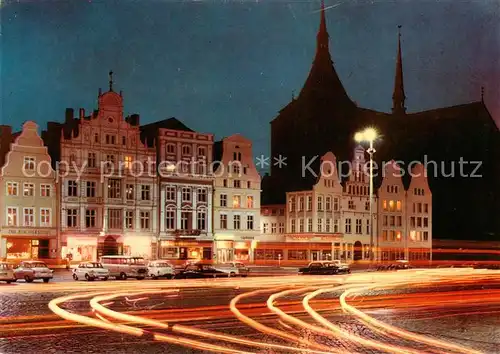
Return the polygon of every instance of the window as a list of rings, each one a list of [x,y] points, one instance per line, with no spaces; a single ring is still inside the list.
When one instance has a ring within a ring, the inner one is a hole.
[[[99,143],[99,134],[95,133],[94,136],[94,141],[95,143]]]
[[[393,200],[390,200],[389,203],[389,210],[390,212],[394,212],[395,208],[395,207],[394,203],[395,204]]]
[[[383,226],[387,226],[388,224],[388,217],[389,216],[385,215],[383,217]]]
[[[247,218],[247,229],[249,230],[253,230],[254,228],[254,219],[253,215],[248,215]]]
[[[312,198],[313,197],[309,196],[307,198],[307,211],[311,211],[312,209]]]
[[[191,147],[188,145],[183,145],[182,148],[182,154],[185,155],[190,155],[191,153]]]
[[[220,197],[220,206],[223,207],[227,207],[227,195],[225,194],[221,194]]]
[[[111,229],[122,229],[122,210],[120,209],[108,209],[108,228]]]
[[[307,221],[307,232],[312,232],[313,230],[313,220],[310,218],[308,218]]]
[[[393,216],[390,216],[390,226],[395,226],[395,216],[391,215]]]
[[[250,189],[251,189],[251,185],[252,186],[250,181],[247,181],[247,188]]]
[[[241,206],[241,197],[237,195],[236,195],[234,196],[233,197],[233,208],[240,208]]]
[[[205,211],[198,211],[197,216],[197,229],[200,230],[205,230],[206,228],[206,215]]]
[[[167,209],[166,214],[166,228],[167,230],[171,230],[175,229],[175,211],[172,209]]]
[[[425,217],[423,219],[423,227],[428,227],[428,219],[429,218]]]
[[[85,220],[85,224],[86,228],[92,228],[96,227],[96,210],[94,209],[87,209],[86,211]]]
[[[417,219],[417,227],[422,227],[422,219],[423,218],[419,217]]]
[[[366,220],[366,234],[370,234],[370,220]]]
[[[356,234],[362,234],[362,220],[360,219],[356,219]]]
[[[126,210],[125,215],[125,228],[128,229],[134,229],[134,211],[130,210]]]
[[[317,205],[318,211],[323,211],[323,198],[322,196],[318,196],[317,201]]]
[[[284,223],[279,223],[279,233],[281,234],[285,232],[285,228]]]
[[[428,211],[428,205],[426,202],[424,205],[424,213],[426,213],[427,215]]]
[[[174,201],[176,200],[175,191],[175,187],[171,186],[167,186],[166,189],[166,200],[170,201]]]
[[[17,196],[18,194],[18,183],[16,182],[7,182],[7,195],[12,196]]]
[[[35,169],[35,158],[33,157],[29,157],[25,156],[24,158],[24,162],[23,167],[25,171],[34,171]]]
[[[299,232],[302,233],[304,232],[304,219],[299,219]]]
[[[111,154],[107,154],[109,155],[106,155],[106,161],[113,164],[115,163],[115,156]]]
[[[131,169],[132,167],[132,156],[124,156],[124,167],[127,169]]]
[[[253,198],[253,196],[247,196],[247,208],[251,208],[250,209],[254,207]]]
[[[40,226],[45,227],[50,227],[51,225],[51,209],[47,208],[41,208],[40,211]]]
[[[289,202],[289,211],[292,212],[295,210],[295,197],[290,197]]]
[[[351,232],[351,219],[349,218],[346,219],[345,229],[345,233],[346,233],[350,234]]]
[[[383,210],[386,211],[387,211],[387,200],[383,200]]]
[[[7,226],[17,226],[18,224],[18,208],[16,207],[8,207],[7,210]]]
[[[263,226],[263,231],[264,235],[266,233],[268,233],[268,223],[264,223]]]
[[[290,224],[291,228],[291,233],[295,233],[296,231],[296,220],[294,219],[292,219]]]
[[[121,194],[121,180],[117,179],[110,179],[108,182],[108,198],[120,198]]]
[[[235,175],[239,175],[240,173],[240,165],[236,163],[232,164],[231,162],[230,165],[232,165],[232,173],[237,174]]]
[[[70,209],[67,209],[66,213],[67,215],[67,227],[72,228],[74,228],[78,226],[77,221],[78,210],[74,208]]]
[[[241,219],[240,215],[234,215],[233,224],[235,225],[233,225],[235,230],[239,230],[241,227]]]
[[[150,200],[151,200],[151,186],[149,185],[141,185],[141,200],[145,201]]]
[[[339,219],[335,219],[334,222],[334,233],[338,233],[340,228],[339,227]]]
[[[23,222],[23,226],[34,226],[34,209],[32,208],[24,208],[23,211],[23,217],[24,221]]]
[[[125,188],[126,198],[128,200],[133,200],[135,199],[134,192],[134,184],[126,184],[126,190]]]
[[[397,221],[396,226],[401,227],[402,225],[402,216],[397,216]]]
[[[398,200],[396,203],[396,209],[397,211],[401,211],[402,209],[402,205],[401,201]]]
[[[299,211],[303,211],[304,209],[304,197],[299,197],[299,205],[298,209]]]
[[[233,160],[237,161],[241,161],[241,156],[242,156],[240,152],[233,152]]]
[[[92,181],[87,181],[86,184],[86,197],[91,198],[95,197],[96,195],[96,182]]]
[[[140,211],[140,226],[142,230],[149,230],[150,228],[150,212],[148,211]]]
[[[175,145],[173,144],[167,144],[166,149],[168,154],[175,154]]]
[[[365,203],[365,211],[369,211],[370,209],[370,203],[371,202],[367,201]]]
[[[277,224],[275,223],[271,223],[271,233],[274,234],[276,233]]]
[[[126,146],[126,137],[124,136],[122,136],[122,145],[125,146]]]
[[[24,183],[23,188],[23,195],[26,196],[34,196],[34,184],[32,183]]]
[[[329,233],[331,230],[331,220],[329,217],[327,220],[326,218],[325,228],[325,232]]]
[[[185,230],[190,229],[189,220],[190,220],[191,212],[187,211],[182,211],[181,214],[181,229]]]
[[[418,213],[422,213],[422,203],[418,203]]]
[[[220,217],[220,228],[223,229],[227,229],[227,215],[225,214],[221,214]]]
[[[317,222],[317,228],[318,232],[323,232],[323,221],[322,219],[318,219]]]
[[[224,179],[223,182],[223,187],[227,187],[228,183],[227,185],[227,179]]]
[[[182,201],[191,201],[191,192],[190,188],[184,187],[182,189]]]
[[[428,231],[424,231],[423,234],[423,241],[428,241],[429,237],[429,235]]]
[[[331,197],[326,197],[325,202],[325,209],[328,211],[332,210],[331,209]]]
[[[105,137],[106,141],[106,145],[107,144],[115,145],[116,143],[116,136],[112,135],[106,135]]]
[[[207,191],[208,190],[201,188],[197,190],[197,196],[198,202],[207,202]]]
[[[334,198],[334,211],[338,211],[339,209],[339,200],[338,198]]]
[[[387,230],[383,230],[382,235],[382,239],[383,241],[387,241],[388,239]]]
[[[234,188],[241,188],[241,181],[239,180],[234,180],[233,182]]]
[[[355,209],[354,201],[353,200],[349,200],[348,203],[348,209],[353,210]]]
[[[92,152],[90,152],[88,153],[87,162],[87,166],[90,168],[95,168],[96,166],[96,154]]]

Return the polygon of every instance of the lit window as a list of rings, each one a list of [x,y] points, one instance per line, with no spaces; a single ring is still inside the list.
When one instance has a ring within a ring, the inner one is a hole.
[[[389,202],[389,211],[394,211],[394,205],[395,207],[394,203],[394,202],[395,201],[391,200]]]
[[[23,188],[23,195],[26,196],[34,196],[34,184],[32,183],[24,183]]]
[[[40,211],[40,226],[48,227],[51,226],[51,209],[45,208],[41,208]]]
[[[126,184],[126,189],[125,191],[126,195],[126,199],[129,200],[133,200],[135,199],[134,192],[134,185],[132,184]]]
[[[18,194],[18,183],[16,182],[7,182],[7,195],[12,196],[17,196]]]
[[[397,211],[401,211],[402,207],[401,201],[397,201],[396,203],[396,207]]]
[[[253,198],[253,196],[247,196],[247,208],[251,208],[250,209],[254,207]]]
[[[7,226],[17,226],[18,224],[18,208],[14,207],[8,207],[7,210]]]
[[[28,170],[31,171],[35,170],[35,158],[33,157],[26,157],[25,155],[24,159],[24,163],[23,166],[24,170]]]
[[[125,156],[124,159],[124,165],[126,169],[131,169],[132,167],[132,156]]]
[[[387,211],[387,200],[383,200],[383,210],[386,211]]]
[[[239,196],[233,196],[233,208],[240,208],[241,206],[241,197]]]

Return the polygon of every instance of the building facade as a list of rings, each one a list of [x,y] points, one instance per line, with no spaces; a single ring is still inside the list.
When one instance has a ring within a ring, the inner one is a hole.
[[[67,110],[66,121],[58,127],[49,125],[49,137],[53,139],[58,136],[51,129],[59,129],[59,149],[53,149],[59,152],[58,166],[61,203],[61,253],[64,258],[68,255],[75,261],[96,260],[102,256],[119,254],[151,257],[152,246],[156,241],[158,208],[157,176],[155,170],[156,157],[155,150],[140,140],[139,116],[123,117],[123,94],[114,92],[111,78],[109,92],[102,93],[99,89],[97,110],[86,116],[84,110],[80,109],[78,118],[74,118],[71,110]]]
[[[212,260],[213,236],[212,204],[213,198],[213,174],[211,170],[213,155],[213,135],[195,132],[184,125],[175,118],[171,118],[141,127],[143,136],[155,141],[157,150],[160,200],[159,211],[158,257],[175,262],[183,262],[187,260]]]
[[[357,146],[353,152],[353,158],[351,162],[349,175],[347,179],[344,183],[341,203],[344,240],[347,245],[347,251],[344,255],[347,260],[357,261],[370,259],[370,244],[371,240],[370,231],[370,196],[369,185],[370,183],[368,170],[369,166],[365,159],[365,151],[363,147]],[[372,209],[373,222],[375,226],[377,222],[377,198],[374,190]],[[373,233],[373,246],[375,249],[378,229],[374,226]]]
[[[252,243],[260,236],[260,183],[261,179],[253,161],[252,142],[237,133],[216,143],[216,149],[215,159],[217,163],[217,169],[215,170],[213,215],[214,225],[214,253],[216,261],[221,263],[234,260],[241,261],[253,261]]]
[[[5,162],[0,171],[0,258],[10,261],[18,261],[28,259],[37,259],[52,264],[57,263],[59,245],[57,231],[58,220],[57,215],[58,208],[56,182],[56,175],[51,166],[51,159],[38,132],[38,127],[36,123],[29,121],[24,123],[20,134],[16,134],[15,140],[10,144],[10,148],[5,157]]]

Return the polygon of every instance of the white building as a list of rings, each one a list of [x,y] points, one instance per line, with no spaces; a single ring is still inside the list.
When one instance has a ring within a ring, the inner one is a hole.
[[[212,259],[213,235],[212,212],[213,186],[213,175],[210,170],[213,156],[213,134],[198,133],[190,129],[175,118],[165,120],[142,126],[142,135],[156,142],[158,162],[160,201],[159,231],[158,238],[159,243],[158,258],[182,262],[186,260]]]
[[[342,255],[344,259],[356,261],[370,259],[370,198],[369,183],[370,183],[368,170],[369,166],[365,159],[365,151],[362,146],[358,146],[354,149],[354,153],[348,180],[344,182],[342,201],[342,221],[344,236],[344,240],[347,245],[346,252]],[[375,226],[377,222],[377,199],[374,194],[372,208],[373,222]],[[376,244],[377,230],[376,225],[373,231],[373,246],[375,249]]]
[[[58,223],[57,214],[58,207],[57,202],[55,171],[51,168],[51,159],[45,146],[38,133],[38,127],[35,122],[29,121],[23,124],[21,133],[14,135],[15,139],[10,145],[10,149],[5,158],[5,163],[0,170],[0,258],[15,261],[26,259],[38,259],[51,264],[57,263],[59,246],[57,235],[57,227]]]
[[[139,119],[137,115],[124,118],[122,93],[113,92],[111,77],[109,92],[98,94],[98,109],[86,117],[82,108],[78,118],[73,118],[73,111],[68,109],[65,123],[59,125],[49,124],[47,138],[53,145],[59,128],[58,154],[61,194],[61,225],[62,257],[71,254],[74,260],[94,260],[103,255],[121,254],[152,257],[152,245],[156,240],[158,222],[157,195],[157,179],[155,171],[156,151],[140,140]]]
[[[251,141],[238,134],[235,134],[216,143],[216,154],[217,168],[214,172],[215,177],[214,204],[214,251],[216,261],[221,263],[234,260],[243,261],[253,261],[252,244],[260,234],[260,189],[261,178],[253,162],[252,145]]]

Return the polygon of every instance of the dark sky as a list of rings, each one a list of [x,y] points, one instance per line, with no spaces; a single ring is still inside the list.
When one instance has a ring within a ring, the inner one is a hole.
[[[124,91],[125,113],[140,113],[142,124],[174,116],[195,130],[215,133],[217,139],[235,133],[241,133],[254,141],[254,154],[269,153],[270,121],[302,86],[310,68],[315,49],[315,37],[319,22],[319,1],[138,1],[4,1],[1,10],[1,109],[0,124],[11,124],[17,129],[27,119],[36,120],[43,128],[48,120],[63,120],[65,107],[95,109],[98,87],[106,89],[109,69],[115,71],[115,89]],[[450,1],[344,1],[326,0],[328,30],[330,34],[330,49],[338,73],[352,99],[360,106],[390,112],[396,51],[397,25],[402,24],[404,76],[409,112],[480,100],[480,86],[485,86],[485,100],[496,121],[500,122],[500,0]]]

